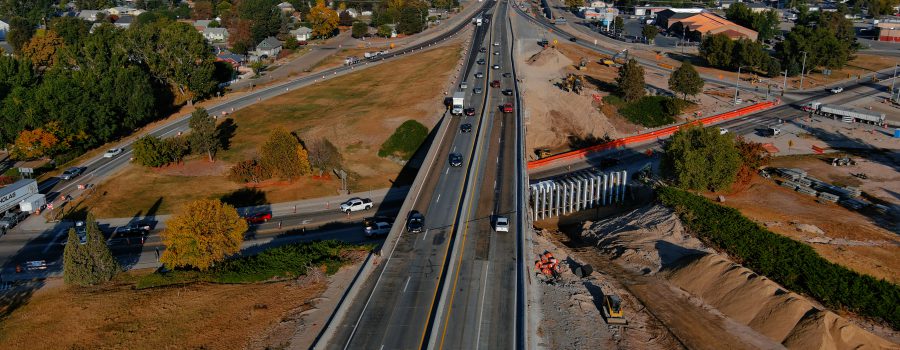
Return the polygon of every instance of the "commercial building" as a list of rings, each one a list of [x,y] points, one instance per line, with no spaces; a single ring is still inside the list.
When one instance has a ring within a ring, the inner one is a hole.
[[[742,38],[750,39],[755,41],[759,34],[753,30],[739,25],[715,14],[698,9],[690,9],[690,11],[680,11],[673,9],[669,9],[657,13],[657,24],[669,30],[675,25],[679,23],[687,30],[698,33],[702,36],[708,35],[723,34],[734,40]],[[697,12],[693,11],[701,10]]]
[[[900,22],[881,22],[876,25],[878,29],[878,41],[896,42],[900,42]]]

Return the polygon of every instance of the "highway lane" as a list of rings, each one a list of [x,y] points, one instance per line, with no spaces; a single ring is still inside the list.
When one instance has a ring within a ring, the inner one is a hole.
[[[407,349],[420,348],[425,338],[433,303],[442,279],[444,264],[452,239],[453,228],[475,141],[482,126],[475,117],[451,117],[446,114],[443,122],[449,123],[447,140],[439,140],[431,147],[439,147],[435,160],[427,172],[425,184],[415,199],[413,209],[425,214],[425,231],[421,233],[402,232],[396,247],[388,258],[370,293],[361,295],[352,304],[362,306],[336,328],[336,334],[328,348],[345,349]],[[485,56],[477,51],[483,45],[487,25],[477,27],[461,78],[469,83],[466,95],[466,109],[470,106],[481,109],[484,94],[473,94],[474,87],[488,88],[486,80],[473,78],[474,71],[486,69],[487,65],[476,67],[475,60]],[[449,153],[461,153],[464,157],[464,166],[451,168],[448,161]],[[465,122],[473,124],[473,133],[461,133],[458,126]],[[395,225],[405,225],[407,213],[401,213]]]
[[[501,113],[499,106],[508,102],[515,104],[515,97],[502,95],[499,90],[513,88],[515,76],[503,77],[501,73],[512,73],[512,60],[506,2],[501,2],[493,22],[494,41],[501,45],[491,47],[492,52],[498,49],[501,53],[492,64],[499,64],[501,69],[491,71],[490,79],[501,80],[501,88],[489,90],[488,117],[485,129],[488,141],[482,150],[479,175],[471,184],[473,200],[462,214],[464,223],[459,232],[461,250],[454,252],[459,258],[445,290],[450,294],[446,309],[438,313],[445,316],[437,327],[439,335],[435,344],[430,344],[431,348],[444,349],[508,349],[516,347],[515,321],[517,316],[516,303],[516,228],[514,224],[518,219],[516,209],[516,113]],[[510,232],[494,232],[492,222],[498,214],[510,218]]]
[[[255,90],[236,98],[207,108],[211,115],[220,116],[228,114],[251,105],[280,95],[295,89],[372,66],[393,58],[419,51],[424,48],[434,45],[451,37],[470,24],[465,20],[443,33],[430,40],[414,45],[393,51],[380,57],[377,61],[364,61],[357,64],[328,69],[321,72]],[[121,169],[129,162],[132,152],[131,146],[135,138],[116,145],[125,151],[120,155],[110,159],[97,156],[79,165],[87,170],[80,176],[68,182],[55,177],[40,183],[41,192],[47,194],[49,200],[78,192],[77,185],[89,183],[96,184]],[[188,123],[189,115],[184,115],[177,119],[153,129],[144,134],[160,137],[170,137],[189,130]],[[486,8],[487,4],[483,2],[482,7]]]

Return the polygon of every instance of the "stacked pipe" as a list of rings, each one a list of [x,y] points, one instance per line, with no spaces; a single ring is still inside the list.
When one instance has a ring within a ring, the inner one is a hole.
[[[545,251],[543,255],[542,253],[539,260],[535,261],[536,270],[545,275],[549,277],[556,277],[560,271],[559,262],[549,251]]]

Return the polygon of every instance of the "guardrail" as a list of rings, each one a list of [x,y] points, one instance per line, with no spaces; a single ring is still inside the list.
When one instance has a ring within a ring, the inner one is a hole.
[[[767,101],[717,115],[704,118],[686,123],[652,131],[646,133],[619,139],[605,143],[592,146],[555,155],[545,158],[529,162],[526,167],[530,170],[550,165],[552,163],[564,160],[580,159],[586,157],[588,154],[622,147],[633,144],[656,140],[662,137],[666,137],[671,135],[681,128],[696,125],[701,125],[705,126],[761,111],[776,105],[777,102]]]

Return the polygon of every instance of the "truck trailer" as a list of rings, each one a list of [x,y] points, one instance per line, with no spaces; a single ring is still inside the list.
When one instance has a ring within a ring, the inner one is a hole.
[[[25,199],[39,192],[37,182],[33,179],[23,179],[0,189],[0,216],[8,212],[18,206]]]
[[[462,115],[464,110],[465,92],[459,91],[454,93],[452,100],[452,105],[451,114],[456,115]]]
[[[842,121],[850,123],[855,122],[860,122],[878,125],[884,125],[885,121],[885,114],[877,112],[856,108],[828,104],[824,104],[819,102],[812,102],[803,107],[803,110],[809,112],[819,115],[836,119],[840,118]]]

